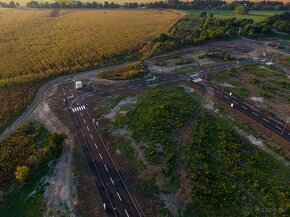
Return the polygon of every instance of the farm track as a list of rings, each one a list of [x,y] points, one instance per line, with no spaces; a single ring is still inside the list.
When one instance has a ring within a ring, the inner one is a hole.
[[[20,125],[24,122],[29,119],[33,112],[37,107],[41,101],[45,92],[52,88],[55,84],[56,85],[60,84],[61,80],[65,80],[63,79],[70,80],[68,79],[74,80],[83,78],[90,75],[95,76],[95,75],[104,71],[110,70],[116,67],[121,67],[126,66],[132,64],[132,62],[127,62],[125,63],[116,65],[108,66],[103,68],[97,69],[81,72],[60,76],[54,79],[49,81],[41,86],[38,90],[30,106],[27,107],[26,111],[21,114],[11,125],[6,128],[0,136],[0,140],[9,135]]]

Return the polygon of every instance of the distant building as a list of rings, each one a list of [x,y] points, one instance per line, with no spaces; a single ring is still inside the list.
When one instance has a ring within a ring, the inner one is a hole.
[[[166,3],[170,6],[171,6],[175,5],[179,3],[179,0],[166,0]]]

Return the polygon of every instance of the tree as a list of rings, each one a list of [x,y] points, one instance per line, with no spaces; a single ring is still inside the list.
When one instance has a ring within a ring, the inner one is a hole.
[[[164,42],[169,40],[170,39],[169,35],[165,33],[161,33],[158,39],[159,42]]]
[[[207,13],[204,11],[200,13],[199,16],[200,17],[207,17]]]
[[[243,5],[237,5],[234,11],[235,14],[244,15],[248,14],[249,12],[249,8],[247,6]]]
[[[104,3],[104,8],[109,8],[110,6],[110,5],[106,0]]]
[[[15,1],[11,1],[9,4],[10,9],[11,8],[15,8],[16,6],[14,2]]]
[[[28,175],[29,171],[29,167],[27,166],[17,166],[15,174],[16,179],[22,183],[23,183]]]

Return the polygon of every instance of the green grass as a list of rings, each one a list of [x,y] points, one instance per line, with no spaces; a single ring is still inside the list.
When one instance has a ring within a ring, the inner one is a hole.
[[[262,10],[264,11],[256,10],[252,10],[246,15],[238,15],[234,14],[234,11],[230,10],[186,10],[187,13],[194,15],[199,15],[202,11],[206,11],[209,15],[211,12],[214,16],[222,18],[230,18],[235,17],[239,19],[248,18],[248,19],[252,19],[256,22],[260,22],[264,20],[267,17],[284,12],[285,11]]]
[[[175,142],[173,133],[185,125],[186,121],[193,115],[197,108],[198,104],[194,94],[190,93],[186,93],[183,87],[178,87],[174,88],[167,88],[163,89],[159,88],[152,88],[144,95],[139,96],[135,108],[131,109],[125,117],[118,117],[114,124],[114,128],[128,126],[133,138],[139,143],[144,143],[144,145],[140,145],[140,150],[142,150],[147,163],[154,165],[159,167],[166,180],[162,185],[160,191],[164,192],[168,192],[178,188],[179,180],[176,176],[174,169],[174,166],[178,158],[179,148]],[[117,143],[119,147],[137,169],[140,165],[135,158],[137,156],[127,142],[121,142],[117,139]]]
[[[290,55],[286,56],[279,57],[279,62],[280,60],[282,64],[286,66],[290,67]]]
[[[243,67],[229,70],[213,75],[213,81],[218,83],[222,83],[226,82],[236,87],[230,88],[233,93],[243,99],[249,97],[253,91],[243,85],[239,79],[245,76],[249,76],[250,78],[247,83],[252,85],[260,89],[256,94],[260,96],[265,98],[270,99],[276,96],[279,97],[283,97],[290,88],[290,82],[288,81],[286,73],[275,68],[271,66],[267,66],[262,64],[254,64]],[[288,57],[282,57],[284,58],[279,60],[284,61],[287,63]]]

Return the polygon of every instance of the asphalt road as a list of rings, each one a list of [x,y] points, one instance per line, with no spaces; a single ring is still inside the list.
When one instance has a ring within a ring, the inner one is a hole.
[[[77,94],[72,88],[64,88],[65,97],[65,101],[69,111],[70,116],[76,132],[79,141],[84,151],[87,162],[95,181],[97,187],[104,204],[108,217],[135,217],[142,216],[141,211],[138,207],[138,205],[129,192],[124,181],[123,177],[120,173],[115,163],[107,149],[106,145],[96,124],[91,116],[88,106],[84,104],[73,107],[68,106]]]
[[[161,84],[167,82],[186,80],[204,76],[208,74],[226,70],[247,65],[252,63],[269,61],[274,57],[283,54],[276,54],[257,59],[246,59],[209,68],[200,70],[193,73],[179,74],[153,78],[148,80],[142,80],[132,81],[122,86],[94,92],[92,91],[76,92],[73,88],[69,87],[64,88],[65,103],[69,109],[69,113],[76,131],[79,141],[83,149],[90,169],[95,179],[95,182],[103,201],[106,205],[106,210],[109,217],[132,217],[143,216],[141,209],[139,209],[137,201],[134,200],[127,188],[123,178],[108,151],[96,124],[91,117],[88,105],[86,103],[89,98],[95,96],[106,96],[135,88],[144,87]],[[289,128],[266,116],[257,111],[250,106],[242,102],[237,98],[219,89],[210,83],[200,79],[196,84],[204,90],[212,92],[214,96],[222,100],[234,109],[240,111],[285,139],[290,142],[290,132]]]
[[[209,82],[200,79],[195,82],[195,83],[205,91],[211,93],[234,109],[235,109],[245,114],[260,124],[264,126],[274,132],[288,141],[290,141],[290,129],[286,127],[286,123],[283,124],[283,125],[272,119],[266,116],[258,111],[254,109],[250,106],[244,103],[236,97],[235,97],[231,94],[226,92],[222,89],[219,89]]]
[[[259,63],[257,62],[265,63],[272,60],[273,58],[284,54],[281,53],[266,56],[262,58],[252,59],[246,59],[235,62],[225,64],[205,69],[200,70],[193,73],[180,74],[174,75],[170,75],[153,79],[137,81],[138,82],[131,82],[129,85],[120,87],[114,89],[110,89],[96,92],[88,92],[80,95],[73,100],[72,105],[76,102],[84,102],[89,98],[96,95],[101,96],[107,96],[117,92],[121,92],[130,89],[147,86],[155,85],[166,82],[169,82],[187,79],[190,77],[192,78],[197,77],[203,77],[208,74],[214,73],[238,67],[241,67],[253,63]],[[238,98],[231,96],[227,93],[221,94],[221,90],[206,81],[196,83],[203,89],[208,91],[208,87],[212,88],[215,96],[221,99],[225,102],[230,104],[233,103],[233,108],[247,115],[254,120],[277,134],[288,141],[290,141],[290,131],[286,123],[282,124],[272,119],[265,116],[258,111],[246,104],[241,102]]]

